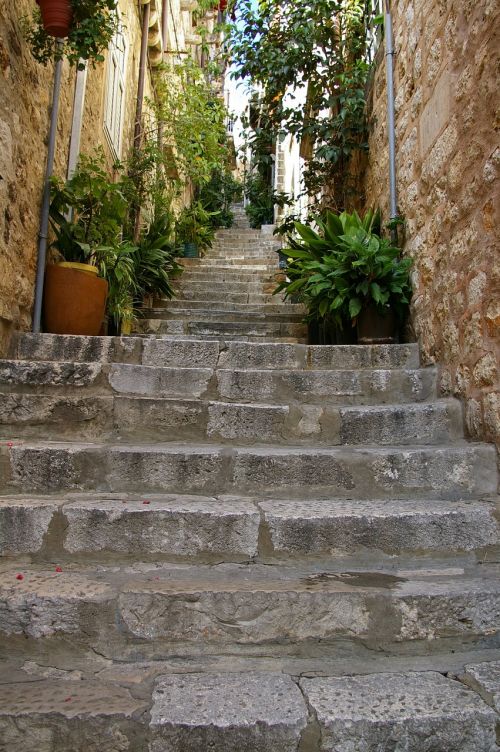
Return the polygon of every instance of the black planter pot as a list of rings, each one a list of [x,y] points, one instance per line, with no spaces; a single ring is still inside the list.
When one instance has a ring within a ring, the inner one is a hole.
[[[308,343],[314,345],[351,345],[357,343],[356,329],[346,324],[342,330],[330,322],[321,322],[316,321],[308,323]]]
[[[388,308],[384,311],[375,305],[369,305],[360,312],[357,321],[358,344],[391,344],[396,342],[397,326],[396,317],[392,309]]]

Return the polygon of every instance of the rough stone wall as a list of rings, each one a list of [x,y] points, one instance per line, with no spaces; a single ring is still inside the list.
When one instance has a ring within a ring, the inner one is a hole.
[[[472,437],[500,441],[500,397],[498,380],[500,347],[500,252],[497,233],[500,226],[500,191],[497,172],[500,166],[498,82],[500,78],[500,7],[497,0],[398,0],[393,2],[395,46],[395,76],[399,209],[406,221],[405,251],[414,258],[414,298],[412,308],[415,331],[421,345],[424,363],[441,363],[441,392],[464,398],[467,430]],[[367,203],[381,206],[387,218],[388,190],[388,169],[385,73],[382,54],[371,89],[370,114],[370,161],[366,179]]]
[[[45,167],[53,75],[53,65],[43,66],[35,62],[23,37],[21,26],[21,18],[35,8],[35,0],[0,0],[0,356],[6,351],[12,329],[30,329],[34,292],[41,197]],[[141,28],[136,1],[120,0],[129,47],[123,137],[124,153],[132,142],[135,113],[140,47]],[[99,144],[103,146],[111,164],[113,160],[103,128],[103,113],[105,89],[105,63],[89,69],[82,129],[81,151],[89,153]],[[63,68],[60,111],[58,125],[55,173],[61,176],[66,176],[76,71],[65,62]],[[146,96],[152,90],[149,76],[146,89]]]

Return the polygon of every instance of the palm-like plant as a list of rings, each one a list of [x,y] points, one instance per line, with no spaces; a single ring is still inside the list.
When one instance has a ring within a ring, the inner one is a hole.
[[[328,211],[324,218],[316,221],[318,231],[300,223],[295,223],[295,228],[300,239],[291,239],[289,246],[282,251],[289,257],[287,277],[278,287],[276,292],[284,290],[286,296],[299,295],[307,307],[309,320],[319,320],[330,319],[340,329],[349,321],[354,325],[360,312],[369,305],[375,305],[381,314],[391,307],[401,319],[412,295],[409,274],[411,259],[401,257],[400,249],[392,245],[388,239],[380,236],[380,212],[368,211],[362,219],[356,212],[337,215]]]

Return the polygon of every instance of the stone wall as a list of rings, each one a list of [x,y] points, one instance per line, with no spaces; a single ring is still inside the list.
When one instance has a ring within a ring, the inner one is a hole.
[[[0,355],[6,351],[9,337],[13,329],[30,329],[34,291],[41,198],[46,157],[53,75],[53,65],[43,66],[35,62],[22,34],[22,16],[32,13],[36,0],[0,0]],[[119,0],[128,42],[125,109],[123,133],[124,153],[132,142],[135,114],[141,33],[141,26],[136,2],[132,0]],[[101,144],[111,164],[114,158],[110,151],[103,124],[103,114],[105,90],[105,63],[89,69],[83,119],[81,150],[88,153]],[[59,176],[66,176],[76,71],[64,62],[58,126],[55,171]],[[151,92],[151,80],[148,76],[146,94]]]
[[[500,116],[498,90],[500,51],[500,12],[497,0],[398,0],[393,2],[395,47],[395,76],[399,209],[406,222],[405,251],[414,258],[414,298],[412,306],[414,329],[421,345],[424,362],[441,364],[441,392],[464,398],[467,430],[475,438],[500,441],[500,398],[498,383],[500,344],[500,250],[497,237],[500,224],[500,190],[498,182]],[[366,179],[367,203],[381,206],[387,218],[388,192],[388,166],[384,56],[380,54],[370,96],[370,161]]]

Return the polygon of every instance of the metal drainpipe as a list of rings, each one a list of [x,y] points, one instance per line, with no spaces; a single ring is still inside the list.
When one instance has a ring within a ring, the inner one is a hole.
[[[57,132],[57,125],[61,86],[63,62],[61,58],[55,64],[52,105],[51,111],[47,159],[43,192],[38,248],[37,269],[32,329],[33,333],[40,333],[46,259],[47,243],[49,224],[50,196],[50,181],[53,171]],[[58,41],[59,48],[63,43]]]
[[[146,70],[147,66],[148,44],[148,37],[151,7],[151,2],[143,5],[143,18],[141,44],[138,86],[134,135],[134,149],[140,148],[142,132],[142,117],[144,93]]]
[[[386,58],[387,103],[387,116],[389,151],[389,176],[390,198],[390,220],[398,219],[397,198],[396,167],[395,122],[394,81],[394,55],[392,17],[390,7],[390,0],[385,0],[385,36]],[[391,230],[391,238],[393,242],[397,242],[398,237],[397,230],[397,226]]]

